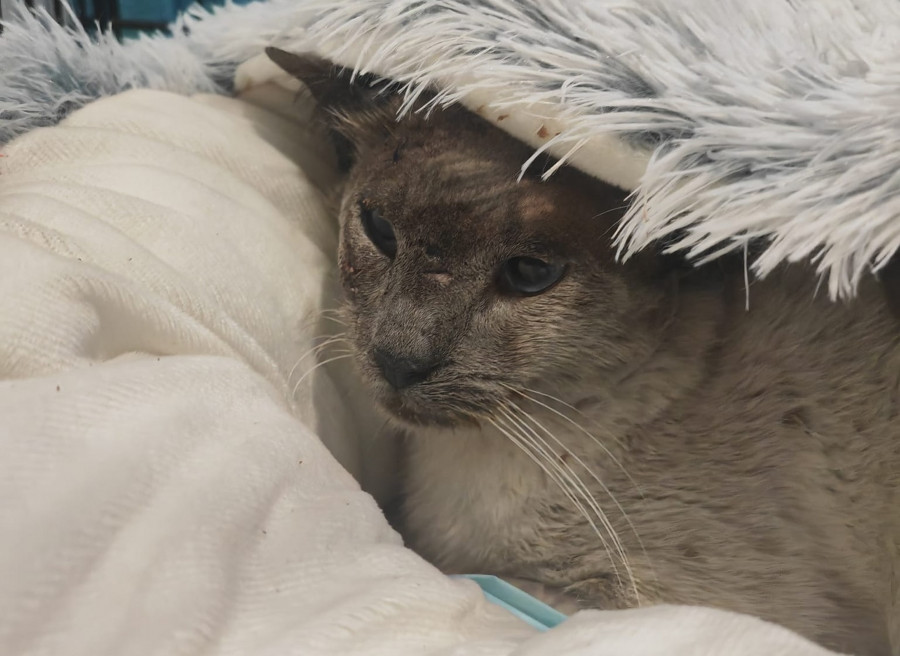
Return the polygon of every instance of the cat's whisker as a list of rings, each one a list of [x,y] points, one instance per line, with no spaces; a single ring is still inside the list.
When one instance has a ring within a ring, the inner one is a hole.
[[[595,220],[609,213],[628,209],[630,205],[624,204],[626,205],[622,205],[609,208],[591,217],[591,220]],[[615,223],[612,227],[615,228]],[[608,228],[607,232],[610,230]]]
[[[338,323],[344,326],[348,325],[344,320],[344,313],[339,309],[322,309],[312,313],[304,319],[299,321],[297,327],[302,331],[324,319]]]
[[[591,515],[571,489],[562,475],[558,471],[558,463],[542,449],[520,431],[514,430],[514,426],[510,426],[507,420],[502,426],[498,417],[488,417],[487,421],[512,442],[518,448],[530,458],[557,486],[582,516],[596,534],[600,540],[610,558],[615,575],[619,579],[618,571],[604,535],[596,525]]]
[[[587,436],[604,451],[611,460],[623,473],[642,498],[644,496],[640,487],[621,463],[598,438],[565,414],[534,398],[524,392],[529,392],[546,397],[570,408],[581,415],[586,416],[579,409],[552,395],[528,388],[523,388],[524,391],[515,389],[504,384],[510,390],[518,393],[526,399],[552,412],[574,426],[581,432]],[[603,488],[620,511],[631,529],[648,564],[654,578],[657,578],[639,534],[624,509],[615,497],[600,480],[593,471],[585,467]],[[613,436],[611,437],[621,445],[620,441]]]
[[[343,340],[341,339],[348,341],[346,332],[342,331],[337,333],[330,333],[312,336],[310,339],[314,341],[319,340],[324,340],[312,346],[302,357],[304,357],[323,345],[334,341]]]
[[[504,383],[503,385],[509,389],[516,391],[520,390],[528,393],[533,394],[547,398],[569,409],[586,418],[588,418],[586,414],[575,406],[565,401],[554,395],[531,388],[526,387],[514,388]],[[618,441],[618,438],[612,437],[617,441]]]
[[[326,364],[340,360],[354,357],[354,353],[349,351],[348,352],[326,359],[317,363],[302,375],[294,386],[291,394],[291,398],[294,398],[302,382],[315,371]]]
[[[530,395],[537,395],[553,401],[587,419],[590,419],[586,414],[575,406],[551,394],[530,388],[525,387],[517,388],[501,382],[504,387],[528,400],[538,404],[556,414],[575,426],[578,430],[584,433],[602,448],[606,449],[604,444],[598,438],[572,419],[559,411],[536,400]],[[621,447],[624,447],[622,440],[610,431],[606,430],[603,435]],[[607,455],[612,456],[607,450]]]
[[[346,333],[342,332],[334,335],[329,336],[322,342],[313,346],[299,356],[289,373],[287,380],[290,382],[297,368],[302,361],[311,355],[320,353],[325,348],[330,345],[342,341],[350,342],[346,338]],[[313,340],[320,338],[318,337],[314,337]]]
[[[627,513],[613,493],[594,471],[575,453],[571,451],[557,437],[532,415],[513,403],[512,405],[527,419],[569,454],[572,459],[587,472],[607,495],[622,515],[638,542],[646,558],[646,551],[639,535]],[[636,601],[640,604],[640,595],[637,588],[637,582],[627,554],[618,533],[612,525],[605,513],[598,504],[597,510],[598,516],[602,516],[601,520],[612,537],[630,579]],[[584,484],[568,463],[563,461],[566,466],[583,486]]]
[[[597,504],[593,498],[573,475],[570,468],[564,469],[561,465],[561,454],[556,453],[545,441],[541,440],[507,408],[500,408],[507,419],[515,428],[517,434],[535,450],[556,472],[556,476],[551,478],[573,504],[598,537],[608,556],[615,576],[621,586],[622,581],[617,564],[603,531],[595,523],[593,516],[602,517],[602,511],[597,515]],[[578,498],[586,501],[593,515],[584,505]],[[608,529],[604,526],[608,535]]]
[[[577,463],[588,472],[610,499],[622,515],[635,538],[641,551],[652,572],[653,566],[649,559],[643,541],[625,509],[609,488],[591,468],[575,453],[570,453]],[[575,426],[602,447],[604,451],[621,470],[642,496],[641,490],[622,465],[596,437],[592,435],[579,424],[562,413],[526,395],[522,395],[527,399],[554,413]],[[532,416],[512,401],[507,401],[557,443],[563,449],[567,448],[558,438]]]
[[[566,469],[600,521],[612,540],[618,555],[622,562],[636,597],[640,601],[633,571],[623,544],[618,534],[603,509],[580,477],[566,460],[532,428],[526,424],[524,420],[528,420],[536,426],[551,439],[572,458],[599,483],[601,487],[617,506],[628,522],[627,516],[612,494],[598,477],[584,462],[577,454],[570,452],[566,446],[544,426],[532,416],[510,400],[509,407],[513,412],[521,415],[518,419],[524,429],[531,433],[534,439],[541,442],[558,460],[560,466]]]
[[[345,313],[343,309],[337,308],[327,308],[320,311],[321,318],[337,323],[344,326],[350,325],[345,320]]]
[[[321,318],[325,320],[330,321],[337,324],[345,327],[349,326],[348,322],[342,320],[336,317],[331,316],[327,315],[323,315]]]
[[[289,382],[293,374],[296,369],[304,359],[310,356],[314,356],[317,361],[326,350],[330,350],[331,354],[346,354],[355,352],[350,343],[348,342],[345,347],[341,349],[337,348],[344,340],[337,339],[326,342],[315,347],[300,358],[292,369],[291,375],[288,379]]]
[[[501,382],[502,385],[512,392],[537,405],[553,413],[571,425],[594,442],[623,473],[638,492],[643,497],[640,487],[623,465],[600,439],[570,417],[549,405],[531,396],[528,392],[536,393],[557,401],[569,407],[583,415],[580,411],[561,400],[548,394],[524,388],[518,389]],[[606,430],[608,436],[620,446],[623,446],[622,441]]]
[[[554,435],[531,415],[513,402],[508,402],[507,411],[512,419],[516,420],[533,438],[542,444],[568,469],[583,492],[590,497],[592,505],[599,518],[616,543],[617,549],[626,561],[624,550],[612,525],[602,508],[594,498],[585,484],[571,468],[566,461],[564,455],[574,458],[583,468],[597,478],[590,469],[577,454],[573,453]],[[530,426],[526,422],[532,423],[555,442],[564,451],[558,454],[554,448],[550,445]],[[599,484],[609,494],[604,484],[598,480]]]

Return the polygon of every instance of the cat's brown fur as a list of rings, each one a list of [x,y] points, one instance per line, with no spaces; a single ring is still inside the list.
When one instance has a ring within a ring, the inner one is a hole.
[[[832,648],[859,654],[900,654],[897,589],[900,453],[898,325],[876,280],[866,281],[853,303],[837,304],[817,294],[811,273],[791,267],[751,286],[748,313],[741,267],[717,266],[697,274],[667,269],[658,257],[617,264],[610,246],[610,230],[620,216],[625,194],[566,168],[545,182],[532,177],[515,182],[529,149],[462,108],[450,108],[393,122],[396,100],[350,87],[320,62],[273,51],[272,58],[305,81],[335,117],[334,124],[348,170],[341,211],[341,268],[358,364],[377,399],[409,434],[403,529],[410,546],[450,572],[486,572],[533,581],[585,607],[615,608],[660,602],[712,605],[745,612],[786,625]],[[513,296],[498,283],[498,268],[509,258],[525,255],[565,263],[568,269],[557,285],[535,296]],[[387,383],[373,355],[379,350],[430,365],[425,379],[398,390]],[[380,251],[360,226],[360,208],[375,208],[392,224],[397,242],[393,257]]]

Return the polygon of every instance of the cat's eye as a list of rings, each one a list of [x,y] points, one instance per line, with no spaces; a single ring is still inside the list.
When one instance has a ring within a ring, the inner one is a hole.
[[[565,265],[553,263],[530,257],[514,257],[504,262],[501,268],[501,283],[508,292],[527,296],[539,294],[547,290],[560,280],[565,270]]]
[[[381,212],[376,208],[370,206],[364,202],[359,203],[360,220],[365,233],[372,242],[382,253],[391,258],[396,255],[397,245],[396,236],[392,224],[381,216]]]

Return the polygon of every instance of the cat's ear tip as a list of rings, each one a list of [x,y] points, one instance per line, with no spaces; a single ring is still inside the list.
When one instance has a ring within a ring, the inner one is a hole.
[[[320,108],[326,110],[327,121],[338,141],[339,157],[349,158],[356,144],[375,135],[384,133],[384,125],[391,123],[396,109],[388,102],[393,97],[378,93],[379,89],[371,88],[369,76],[360,76],[354,85],[348,71],[331,61],[311,52],[294,53],[272,45],[264,48],[265,55],[283,71],[302,82]]]
[[[314,76],[327,76],[333,67],[332,63],[312,53],[293,53],[274,46],[266,46],[264,52],[268,58],[285,71],[299,78]]]
[[[271,60],[283,68],[285,63],[292,61],[299,56],[274,46],[266,46],[264,50],[265,55]]]

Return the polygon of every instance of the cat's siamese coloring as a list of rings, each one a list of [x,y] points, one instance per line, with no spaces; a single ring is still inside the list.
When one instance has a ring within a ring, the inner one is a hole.
[[[833,649],[865,655],[900,653],[898,557],[900,450],[900,330],[875,279],[863,283],[854,302],[835,303],[817,293],[813,274],[791,266],[752,286],[746,312],[743,270],[723,263],[695,273],[670,266],[653,254],[617,264],[610,234],[624,207],[626,194],[566,167],[544,182],[537,175],[516,180],[532,149],[458,106],[395,120],[399,99],[342,76],[326,62],[269,49],[270,58],[306,83],[328,117],[346,173],[340,209],[340,264],[347,320],[359,369],[380,406],[407,433],[401,529],[409,545],[448,572],[488,573],[534,582],[582,607],[619,608],[663,602],[708,605],[745,612],[786,625]]]

